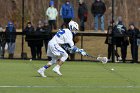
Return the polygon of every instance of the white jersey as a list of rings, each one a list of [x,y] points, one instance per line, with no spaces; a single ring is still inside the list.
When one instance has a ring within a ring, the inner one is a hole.
[[[61,45],[62,44],[68,43],[71,47],[74,46],[73,37],[73,36],[72,32],[68,29],[60,29],[51,40],[50,42]]]
[[[60,60],[64,62],[68,57],[68,55],[66,51],[59,45],[64,44],[68,43],[72,48],[74,46],[73,37],[73,36],[72,32],[68,29],[63,29],[59,30],[51,40],[50,40],[48,44],[47,55],[48,56],[53,57],[51,58],[57,60],[55,59],[59,56],[61,56],[61,59]],[[50,64],[56,63],[54,62],[50,62]]]

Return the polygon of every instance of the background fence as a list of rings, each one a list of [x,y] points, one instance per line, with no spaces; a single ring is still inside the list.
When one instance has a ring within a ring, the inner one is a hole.
[[[81,32],[82,33],[78,33],[78,35],[80,39],[80,40],[76,45],[77,47],[82,48],[85,50],[86,50],[86,52],[94,56],[98,56],[99,55],[103,56],[107,56],[108,52],[107,54],[107,49],[108,45],[106,43],[105,45],[106,33],[101,33]],[[22,46],[22,35],[23,35],[22,32],[17,32],[16,45],[15,53],[14,54],[14,58],[17,59],[23,59],[21,58],[22,48],[23,46],[24,51],[23,49],[23,52],[27,53],[28,59],[32,58],[31,57],[31,52],[29,47],[28,46],[26,41],[25,40],[24,38],[24,45]],[[77,54],[75,54],[75,59],[73,60],[89,60],[89,61],[93,60],[93,59],[86,57],[82,57],[81,55]],[[132,60],[130,49],[130,43],[127,49],[127,58],[125,59],[129,60]],[[42,59],[47,59],[47,56],[45,51],[45,47],[43,45],[42,50]],[[9,52],[5,51],[5,58],[8,58],[8,53]],[[119,48],[119,51],[118,51],[121,56],[120,50]],[[140,60],[140,56],[139,54],[139,58]],[[56,32],[52,33],[55,34],[55,33]],[[25,35],[24,36],[25,38]],[[140,55],[140,52],[139,53]]]
[[[26,26],[24,24],[28,21],[30,20],[33,24],[35,28],[39,20],[44,20],[46,19],[45,12],[49,5],[49,1],[51,0],[0,0],[0,6],[2,7],[0,10],[0,23],[4,29],[8,21],[11,20],[13,21],[16,27],[17,28],[22,29]],[[112,8],[113,10],[114,9],[114,19],[117,19],[118,16],[122,16],[123,18],[124,24],[125,24],[127,28],[130,22],[134,22],[139,29],[140,25],[139,23],[140,21],[139,15],[140,17],[140,12],[139,14],[140,9],[139,4],[140,6],[140,2],[139,0],[102,0],[105,2],[107,10],[106,9],[105,18],[105,29],[107,29],[109,20],[111,19],[112,15]],[[97,35],[96,33],[91,33],[89,32],[93,32],[94,26],[93,21],[94,23],[93,17],[91,13],[91,4],[92,4],[94,0],[85,0],[86,3],[88,7],[88,20],[86,23],[86,33],[79,34],[81,37],[82,42],[80,42],[76,45],[79,47],[82,47],[88,51],[86,52],[88,52],[94,55],[98,55],[100,54],[104,56],[105,55],[106,57],[107,53],[107,46],[108,45],[104,44],[105,38],[105,34],[101,34],[101,33]],[[31,57],[30,52],[30,50],[26,43],[24,39],[24,35],[23,38],[21,32],[20,35],[18,33],[16,43],[15,58],[21,58],[22,44],[23,43],[22,40],[25,42],[23,48],[24,48],[24,52],[27,52],[29,58]],[[74,20],[78,22],[79,24],[79,20],[77,14],[79,4],[78,1],[80,0],[70,0],[74,7],[75,15],[75,16]],[[64,0],[54,0],[55,2],[55,6],[59,13],[62,4],[66,1]],[[63,21],[59,14],[58,16],[57,21],[57,27],[59,28]],[[127,59],[131,59],[130,52],[130,47],[128,47],[128,52]],[[43,48],[43,58],[46,58],[46,55],[44,47]],[[81,60],[81,56],[77,55],[76,54],[76,59],[79,60]],[[112,5],[112,1],[114,1],[114,8],[113,7]],[[90,59],[84,57],[83,60],[88,59]],[[23,14],[24,12],[24,20],[23,17],[22,12]],[[22,31],[21,29],[20,32]],[[80,44],[82,43],[83,45]],[[7,58],[7,53],[6,56]],[[23,7],[24,5],[24,9]]]

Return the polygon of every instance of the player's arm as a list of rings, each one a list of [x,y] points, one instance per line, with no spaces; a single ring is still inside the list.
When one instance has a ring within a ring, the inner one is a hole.
[[[89,55],[82,49],[77,48],[79,47],[73,46],[72,47],[67,43],[60,46],[65,50],[66,51],[67,51],[72,54],[74,53],[78,53],[84,56],[85,56]]]
[[[73,47],[69,48],[69,52],[72,53],[78,53],[84,56],[85,56],[89,55],[83,50],[85,49],[79,49],[79,48],[75,46],[71,46]]]
[[[74,36],[73,38],[73,42],[76,43],[78,43],[80,39],[79,40],[79,36]]]
[[[74,45],[74,39],[72,34],[68,34],[68,35],[66,39],[66,40],[70,47],[68,49],[69,52],[72,53],[79,53],[84,56],[88,55],[87,54],[83,49],[80,49]],[[79,38],[76,38],[77,43],[79,40]]]
[[[79,49],[79,48],[75,46],[73,40],[70,40],[69,44],[70,46],[68,49],[70,53],[78,53],[84,56],[88,55],[87,54],[83,49]]]

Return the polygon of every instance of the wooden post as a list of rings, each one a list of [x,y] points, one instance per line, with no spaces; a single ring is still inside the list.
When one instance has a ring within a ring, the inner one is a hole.
[[[22,0],[22,47],[21,56],[23,60],[24,47],[24,37],[23,33],[24,29],[24,0]]]
[[[125,21],[127,25],[128,23],[128,9],[127,4],[127,0],[124,0],[124,7],[125,17]]]
[[[81,34],[81,49],[83,49],[83,34]],[[83,56],[81,54],[81,62],[83,60]]]
[[[113,22],[112,23],[112,62],[115,62],[115,53],[114,49],[115,51],[114,42],[114,34],[113,27],[114,29]],[[112,0],[112,21],[114,20],[114,0]]]
[[[58,22],[59,18],[60,13],[59,15],[60,7],[60,0],[57,0],[57,9],[58,13],[57,22],[57,27],[59,27],[59,20]]]

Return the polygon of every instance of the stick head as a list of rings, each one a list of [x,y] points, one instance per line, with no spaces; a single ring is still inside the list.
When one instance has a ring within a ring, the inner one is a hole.
[[[103,62],[101,63],[106,64],[108,61],[107,57],[97,57],[97,60]]]

